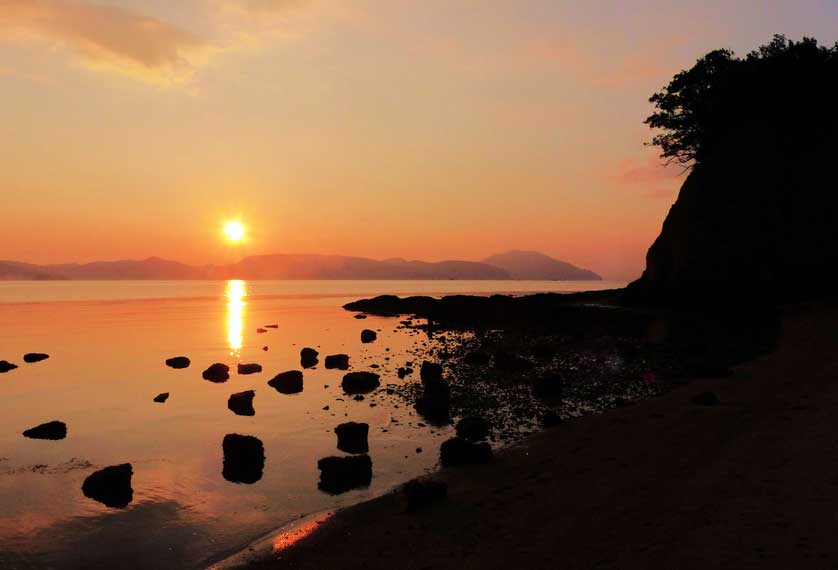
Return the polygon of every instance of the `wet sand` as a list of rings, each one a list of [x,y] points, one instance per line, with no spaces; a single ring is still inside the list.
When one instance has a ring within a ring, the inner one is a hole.
[[[244,566],[251,569],[316,568],[321,569],[400,568],[409,569],[482,568],[697,568],[838,568],[838,543],[833,536],[838,518],[838,421],[833,411],[838,405],[838,353],[835,349],[838,303],[787,307],[783,321],[783,334],[778,350],[737,368],[731,377],[695,380],[662,396],[599,415],[576,420],[538,434],[498,454],[492,465],[442,470],[438,475],[449,483],[449,499],[415,513],[406,513],[404,498],[395,492],[341,511],[274,557],[252,560]],[[718,394],[722,404],[708,408],[691,403],[697,393],[710,390]]]

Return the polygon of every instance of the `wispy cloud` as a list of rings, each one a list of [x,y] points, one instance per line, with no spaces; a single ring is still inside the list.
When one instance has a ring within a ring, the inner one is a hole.
[[[0,0],[0,37],[45,41],[69,51],[90,67],[111,71],[154,82],[176,82],[187,78],[212,49],[210,43],[194,34],[165,21],[124,8],[104,5],[82,0]]]

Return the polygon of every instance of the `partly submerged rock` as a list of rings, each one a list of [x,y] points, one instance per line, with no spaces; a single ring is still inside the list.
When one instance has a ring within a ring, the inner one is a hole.
[[[173,357],[166,360],[165,363],[168,366],[175,369],[184,369],[190,366],[191,363],[190,359],[184,356],[176,356],[178,357]]]
[[[541,422],[542,426],[546,428],[550,428],[555,427],[563,423],[562,417],[556,412],[552,410],[548,410],[543,414],[541,418]]]
[[[468,364],[475,366],[488,364],[490,361],[490,356],[487,352],[480,350],[476,350],[470,352],[466,354],[463,360]]]
[[[482,417],[478,416],[468,416],[459,420],[456,425],[456,432],[458,436],[468,441],[478,441],[486,439],[488,436],[490,427],[488,421]]]
[[[107,467],[88,476],[81,487],[85,496],[112,508],[125,508],[133,500],[133,490],[131,486],[131,480],[133,473],[132,467],[130,463]]]
[[[342,451],[355,454],[366,453],[369,451],[368,441],[369,425],[365,423],[348,422],[338,425],[334,430],[337,436],[337,448]]]
[[[159,403],[165,403],[168,399],[170,394],[167,391],[166,393],[162,393],[156,396],[153,400],[154,402]]]
[[[399,367],[397,370],[397,375],[399,379],[402,379],[411,374],[414,372],[412,368],[408,367]]]
[[[260,327],[261,328],[257,328],[256,331],[257,334],[262,334],[267,332],[268,331],[264,328]]]
[[[317,466],[320,471],[320,479],[317,487],[322,491],[332,494],[340,494],[350,490],[369,486],[372,478],[372,461],[368,455],[356,455],[345,457],[327,457],[319,460]]]
[[[454,437],[444,442],[440,447],[440,461],[443,466],[457,466],[461,465],[485,463],[491,460],[493,456],[491,446],[486,442],[473,443],[459,437]]]
[[[378,374],[364,371],[351,372],[344,375],[341,386],[346,394],[364,394],[372,391],[379,387],[380,383]]]
[[[229,366],[222,363],[214,363],[202,373],[202,377],[206,380],[217,383],[226,382],[229,378]]]
[[[65,423],[58,421],[51,421],[27,430],[23,432],[23,436],[33,439],[56,440],[60,440],[65,438],[67,434],[67,427]]]
[[[15,369],[19,367],[18,366],[9,362],[4,360],[0,360],[0,373],[5,373]]]
[[[265,325],[264,329],[265,328],[267,328],[278,329],[279,325],[277,324],[268,324],[270,325]]]
[[[319,353],[318,351],[312,348],[306,347],[301,350],[300,355],[300,360],[302,368],[311,368],[317,365],[319,361],[318,359]]]
[[[436,367],[425,367],[423,363],[423,369],[426,373],[422,380],[423,390],[422,395],[416,400],[415,407],[418,413],[428,419],[436,423],[442,422],[448,419],[450,414],[450,388],[447,382],[441,377],[441,365],[438,370]]]
[[[443,368],[441,364],[424,361],[421,366],[420,373],[420,377],[423,382],[430,381],[441,380],[443,375]]]
[[[255,396],[255,391],[251,390],[231,394],[228,400],[228,408],[237,415],[246,416],[255,416],[255,411],[253,405],[253,400]]]
[[[357,314],[353,316],[355,317],[353,318],[361,320],[362,319],[367,319],[367,315],[363,314]]]
[[[237,373],[240,375],[248,375],[262,372],[262,365],[255,363],[239,363],[237,366]]]
[[[293,370],[288,371],[277,374],[268,384],[279,392],[285,394],[295,394],[303,391],[303,374],[301,371]]]
[[[349,367],[349,356],[345,354],[326,355],[325,362],[325,368],[330,369],[334,369],[347,370]]]
[[[370,329],[365,329],[361,331],[361,343],[369,343],[374,342],[377,338],[377,332]]]
[[[402,487],[402,491],[407,501],[407,511],[414,511],[445,499],[448,494],[448,484],[442,480],[426,477],[420,477],[407,482]]]
[[[265,462],[264,447],[261,440],[251,435],[229,434],[224,437],[222,445],[224,459],[222,474],[225,479],[234,483],[253,484],[260,480],[262,476]]]
[[[29,363],[35,363],[40,362],[49,358],[49,355],[44,353],[26,353],[23,358],[24,362]]]

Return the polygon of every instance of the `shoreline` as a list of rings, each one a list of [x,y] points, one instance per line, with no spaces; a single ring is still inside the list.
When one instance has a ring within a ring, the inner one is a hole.
[[[490,465],[438,470],[436,476],[449,484],[449,498],[411,515],[405,512],[404,498],[394,492],[339,510],[330,520],[287,549],[279,560],[269,555],[235,567],[243,569],[318,568],[506,568],[510,566],[534,568],[756,568],[821,567],[838,561],[838,549],[829,530],[838,519],[826,500],[838,487],[838,443],[829,409],[838,403],[838,360],[830,340],[838,317],[838,303],[830,301],[785,307],[783,338],[776,350],[734,368],[733,376],[695,379],[662,395],[599,414],[583,417],[537,433],[498,452]],[[719,394],[721,405],[704,407],[690,401],[704,390]]]

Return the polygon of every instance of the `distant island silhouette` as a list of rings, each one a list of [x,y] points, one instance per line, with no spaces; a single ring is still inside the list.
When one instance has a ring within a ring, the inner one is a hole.
[[[195,266],[156,257],[140,260],[99,261],[83,264],[63,264],[41,265],[12,261],[0,261],[0,280],[165,280],[240,279],[261,280],[277,279],[292,280],[339,280],[344,279],[385,280],[389,279],[410,280],[509,280],[516,279],[539,280],[602,280],[598,274],[537,252],[513,250],[502,254],[493,255],[480,262],[455,260],[431,262],[394,258],[382,260],[339,255],[283,254],[249,256],[234,264]]]

